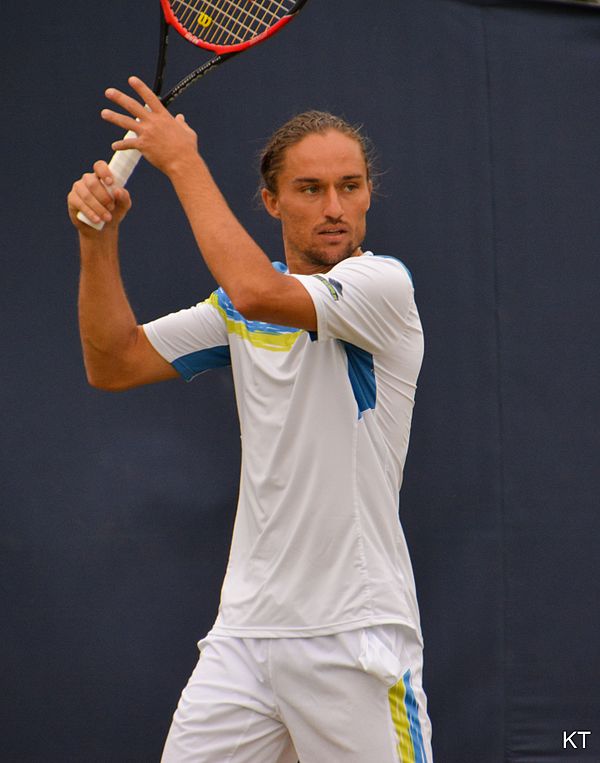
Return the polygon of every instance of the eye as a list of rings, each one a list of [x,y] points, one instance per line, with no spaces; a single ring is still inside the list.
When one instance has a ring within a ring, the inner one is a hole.
[[[349,182],[344,184],[343,189],[346,192],[352,192],[358,190],[359,186],[359,184],[355,182]]]
[[[319,189],[317,185],[309,185],[309,186],[302,187],[301,192],[306,195],[314,195],[318,193]]]

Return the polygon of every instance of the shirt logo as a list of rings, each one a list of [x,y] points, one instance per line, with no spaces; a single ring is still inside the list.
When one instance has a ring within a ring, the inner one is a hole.
[[[338,301],[341,296],[343,296],[343,289],[342,284],[338,281],[332,278],[327,279],[322,276],[318,275],[313,276],[320,281],[325,285],[334,301]]]

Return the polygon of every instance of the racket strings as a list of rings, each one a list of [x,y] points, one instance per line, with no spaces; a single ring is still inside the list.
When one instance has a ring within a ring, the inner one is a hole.
[[[197,0],[193,3],[182,0],[176,0],[176,5],[185,7],[186,11],[179,19],[182,24],[187,27],[195,25],[208,27],[215,25],[222,34],[223,31],[230,32],[236,23],[240,32],[245,32],[253,36],[258,32],[262,31],[261,26],[267,28],[288,11],[283,0],[228,0],[212,0]],[[252,11],[252,6],[258,6],[258,11],[255,15]],[[258,15],[262,9],[262,16]],[[264,4],[269,3],[269,8]],[[211,11],[212,15],[206,12]]]
[[[246,0],[244,8],[239,8],[240,4],[229,0],[224,0],[228,10],[223,11],[227,16],[227,20],[224,24],[218,19],[221,29],[215,32],[207,38],[207,42],[223,45],[229,44],[229,34],[237,39],[241,38],[245,41],[257,36],[271,26],[278,18],[273,14],[267,18],[265,13],[259,14],[263,7],[261,2]],[[237,12],[237,16],[231,14],[230,6],[234,6]],[[252,6],[260,6],[257,13],[251,12]]]
[[[229,44],[233,41],[241,42],[255,36],[251,25],[252,17],[246,12],[244,17],[244,11],[239,7],[239,3],[233,2],[233,0],[224,0],[220,4],[220,8],[216,7],[214,3],[209,0],[207,4],[216,11],[215,22],[215,26],[207,29],[207,35],[204,41],[215,44]],[[247,23],[243,23],[242,17]]]
[[[285,16],[289,14],[295,5],[295,0],[175,0],[171,4],[171,8],[179,23],[189,32],[204,42],[217,45],[231,45],[245,42],[263,33]]]
[[[215,34],[228,33],[227,25],[235,20],[222,10],[215,9],[213,3],[201,0],[191,3],[184,0],[175,0],[173,10],[182,26],[196,37],[210,43]],[[233,44],[245,41],[243,36],[229,32],[228,37],[229,44]],[[176,14],[184,9],[180,16]],[[206,33],[209,27],[211,33]],[[206,11],[213,11],[210,15]]]

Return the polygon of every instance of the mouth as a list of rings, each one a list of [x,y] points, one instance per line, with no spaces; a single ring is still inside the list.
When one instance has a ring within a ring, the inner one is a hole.
[[[334,241],[342,237],[349,232],[346,227],[334,226],[330,226],[332,227],[323,228],[317,231],[318,235],[323,238]]]

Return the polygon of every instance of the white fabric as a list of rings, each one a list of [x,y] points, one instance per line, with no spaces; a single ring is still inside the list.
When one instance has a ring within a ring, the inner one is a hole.
[[[431,730],[421,683],[422,667],[422,650],[415,631],[406,627],[388,625],[314,638],[246,639],[211,635],[201,643],[200,659],[181,697],[165,746],[162,763],[295,763],[299,759],[304,763],[431,763]],[[398,680],[410,686],[399,709],[397,695],[388,691]],[[393,674],[380,670],[382,655],[397,662]]]
[[[144,326],[153,346],[188,379],[211,364],[223,364],[223,352],[230,352],[242,435],[242,466],[240,494],[229,562],[213,634],[249,637],[321,636],[386,623],[406,624],[421,633],[410,559],[398,517],[398,497],[408,444],[416,381],[423,353],[422,333],[409,274],[399,260],[367,254],[345,260],[321,276],[295,276],[309,292],[318,314],[318,342],[305,331],[244,320],[220,289],[206,302]]]

